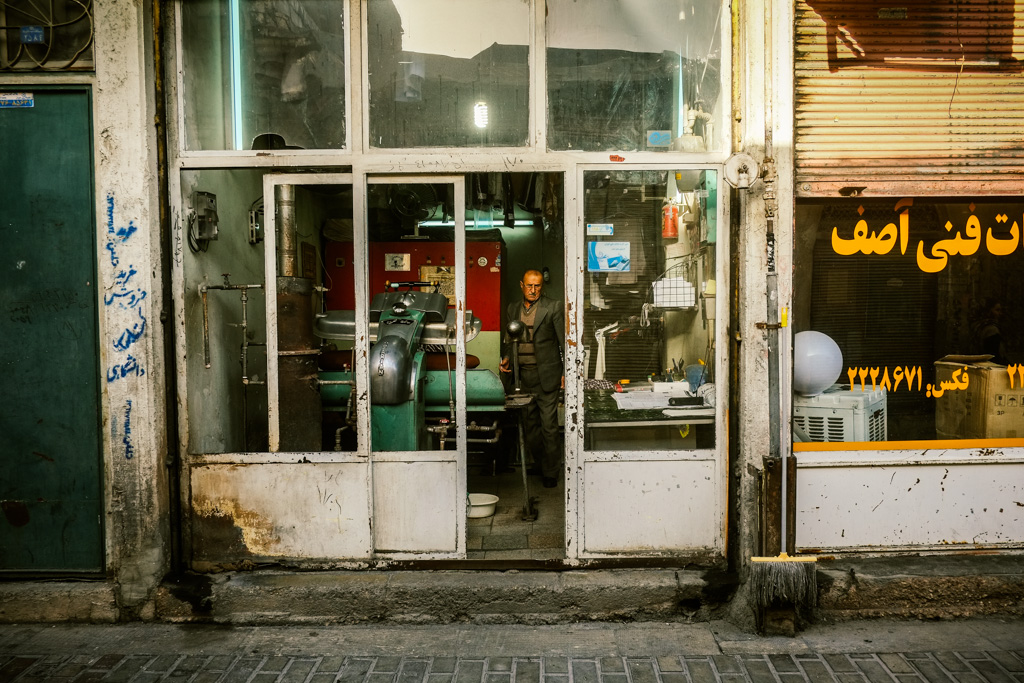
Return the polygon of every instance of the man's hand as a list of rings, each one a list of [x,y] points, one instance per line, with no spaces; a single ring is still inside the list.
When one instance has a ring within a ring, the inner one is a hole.
[[[510,359],[507,357],[505,357],[500,361],[499,368],[500,371],[506,373],[511,373],[510,363]]]

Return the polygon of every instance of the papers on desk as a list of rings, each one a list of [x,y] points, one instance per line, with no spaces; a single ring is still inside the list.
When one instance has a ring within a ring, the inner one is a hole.
[[[632,391],[630,392],[616,393],[612,394],[617,406],[621,410],[642,410],[661,409],[668,408],[670,395],[666,393],[647,391]]]

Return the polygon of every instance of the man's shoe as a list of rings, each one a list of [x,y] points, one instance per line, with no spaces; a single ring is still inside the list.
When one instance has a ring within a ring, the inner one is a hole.
[[[554,477],[542,477],[542,483],[545,488],[553,488],[557,486],[557,479]]]

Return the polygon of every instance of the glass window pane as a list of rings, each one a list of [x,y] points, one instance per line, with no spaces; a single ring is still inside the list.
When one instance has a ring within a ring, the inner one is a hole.
[[[1024,308],[1018,289],[1024,258],[1020,237],[1024,204],[1019,200],[912,199],[843,200],[798,205],[795,281],[793,434],[795,442],[871,442],[1024,437],[1024,389],[1020,372],[1024,358]]]
[[[584,174],[586,275],[584,281],[584,338],[586,342],[587,373],[584,385],[585,447],[589,450],[676,450],[714,447],[715,432],[715,356],[714,337],[717,228],[717,173],[711,170],[663,171],[589,171]]]
[[[368,29],[370,145],[381,148],[522,146],[527,143],[529,106],[529,4],[520,0],[368,0]]]
[[[555,150],[637,150],[702,152],[722,149],[723,115],[728,106],[728,91],[722,88],[721,2],[680,2],[661,0],[548,0],[547,11],[548,148]]]
[[[255,236],[249,225],[263,225],[263,172],[251,169],[206,169],[181,172],[182,208],[189,218],[183,245],[179,243],[175,253],[182,265],[185,323],[185,368],[188,392],[188,443],[190,453],[217,453],[268,450],[268,413],[266,335],[265,253],[262,232]]]
[[[183,134],[186,150],[310,149],[336,149],[345,145],[345,81],[343,0],[184,0],[181,5],[182,15],[183,100],[185,125]]]

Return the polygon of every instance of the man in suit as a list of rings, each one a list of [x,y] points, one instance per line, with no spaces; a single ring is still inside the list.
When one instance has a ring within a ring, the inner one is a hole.
[[[558,422],[558,407],[560,390],[564,387],[563,351],[565,332],[564,303],[542,296],[543,278],[541,272],[532,269],[525,272],[520,282],[522,300],[510,304],[507,310],[508,320],[521,320],[526,331],[519,343],[520,382],[523,391],[532,395],[534,399],[524,410],[522,417],[528,446],[540,469],[543,485],[549,488],[556,486],[561,469],[562,451]],[[506,335],[500,368],[503,373],[510,373],[511,340]]]

